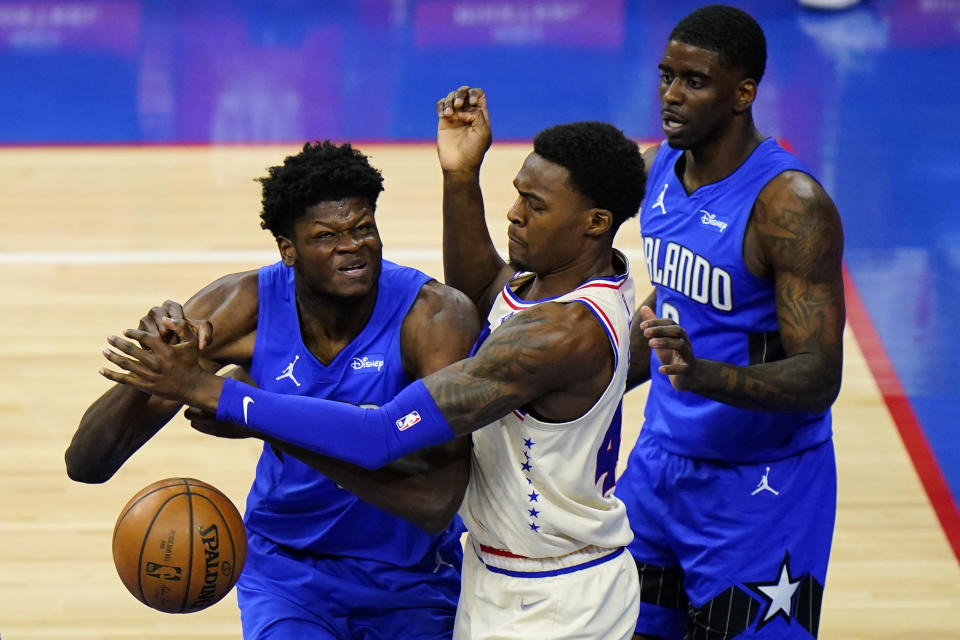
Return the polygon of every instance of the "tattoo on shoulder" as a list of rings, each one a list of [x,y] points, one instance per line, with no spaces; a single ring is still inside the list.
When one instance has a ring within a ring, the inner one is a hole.
[[[828,282],[834,279],[842,258],[842,235],[839,219],[825,195],[816,190],[805,190],[801,193],[796,192],[781,206],[770,207],[762,201],[758,201],[756,212],[761,231],[771,252],[771,256],[778,264],[791,264],[791,270],[807,274],[811,282]]]
[[[548,353],[555,344],[542,330],[548,320],[540,314],[522,313],[516,315],[491,335],[474,357],[463,361],[426,379],[426,383],[443,414],[457,433],[463,433],[490,422],[530,401],[529,392],[536,387],[530,382],[541,372]]]

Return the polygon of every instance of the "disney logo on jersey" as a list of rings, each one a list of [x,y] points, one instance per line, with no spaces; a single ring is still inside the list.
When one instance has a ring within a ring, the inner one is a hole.
[[[378,374],[384,365],[384,358],[382,354],[374,354],[372,355],[366,355],[353,358],[350,363],[350,367],[355,371],[364,372],[371,372],[375,370]]]
[[[712,231],[719,233],[723,233],[728,226],[728,223],[714,214],[702,209],[698,212],[702,214],[700,220],[701,224],[705,226]]]

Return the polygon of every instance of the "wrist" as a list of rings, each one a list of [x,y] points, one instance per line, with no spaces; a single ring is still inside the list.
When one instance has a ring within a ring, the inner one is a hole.
[[[442,172],[444,182],[451,185],[468,184],[479,184],[480,165],[473,167],[459,167],[455,169],[443,169]]]
[[[719,375],[719,371],[710,371],[709,361],[702,361],[696,358],[692,358],[689,362],[687,374],[685,377],[686,384],[684,390],[696,393],[707,391],[710,386],[711,381],[716,381]]]
[[[199,372],[192,384],[188,386],[189,390],[186,404],[192,407],[199,408],[215,414],[224,383],[224,379],[217,375],[205,372]]]

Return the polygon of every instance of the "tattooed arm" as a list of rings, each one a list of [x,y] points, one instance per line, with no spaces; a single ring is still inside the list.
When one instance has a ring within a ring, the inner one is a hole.
[[[486,425],[518,408],[524,407],[540,418],[555,422],[570,421],[584,414],[599,398],[613,374],[613,356],[609,340],[596,320],[583,304],[544,303],[514,315],[491,335],[474,357],[458,362],[424,379],[425,385],[455,434],[469,433]]]
[[[126,373],[101,370],[106,378],[208,411],[216,411],[217,418],[246,425],[262,439],[274,439],[369,468],[377,468],[408,453],[470,433],[522,406],[541,419],[564,422],[585,414],[603,392],[613,374],[613,353],[605,331],[584,304],[543,303],[514,315],[492,334],[473,357],[454,363],[406,387],[395,398],[378,409],[365,409],[329,400],[272,393],[204,372],[197,364],[196,340],[186,322],[164,319],[181,341],[176,349],[139,330],[128,330],[124,335],[143,344],[147,349],[112,336],[110,342],[119,352],[104,355]]]
[[[842,364],[842,337],[845,321],[845,311],[842,274],[843,233],[837,209],[820,185],[807,175],[797,172],[785,172],[770,182],[759,195],[744,239],[744,256],[748,267],[756,275],[773,279],[779,330],[787,358],[775,362],[742,366],[696,358],[684,330],[672,321],[646,314],[639,328],[661,360],[660,373],[669,374],[674,388],[696,393],[721,402],[749,409],[782,412],[819,412],[828,409],[839,393]]]

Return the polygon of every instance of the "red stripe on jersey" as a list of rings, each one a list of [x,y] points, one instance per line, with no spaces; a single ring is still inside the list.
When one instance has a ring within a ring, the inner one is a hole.
[[[481,550],[492,555],[509,558],[522,559],[530,559],[529,557],[515,554],[507,551],[491,547],[481,544],[479,546]]]
[[[593,287],[598,287],[616,289],[620,289],[626,280],[625,278],[616,284],[612,283],[595,281],[587,284],[582,285],[575,290],[585,289]]]
[[[512,309],[517,310],[521,310],[527,308],[526,306],[518,306],[512,301],[507,293],[507,289],[505,288],[501,290],[501,295],[504,300]]]

